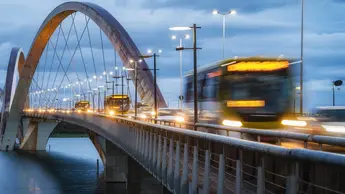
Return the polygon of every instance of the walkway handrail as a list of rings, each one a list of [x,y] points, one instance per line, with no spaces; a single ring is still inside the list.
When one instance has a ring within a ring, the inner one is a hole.
[[[238,148],[266,154],[284,157],[290,158],[298,160],[304,160],[312,162],[324,163],[327,164],[345,166],[345,156],[343,155],[332,153],[313,150],[301,149],[292,149],[286,148],[279,146],[250,141],[245,140],[231,137],[213,134],[197,131],[190,130],[186,130],[176,127],[167,126],[154,124],[146,122],[129,119],[121,117],[114,117],[113,118],[124,121],[134,123],[140,125],[147,126],[175,133],[182,135],[210,141],[217,143],[221,143]],[[100,116],[105,117],[107,116],[101,115],[97,115]]]
[[[324,144],[335,146],[345,147],[345,138],[341,137],[328,136],[324,135],[318,135],[302,133],[286,131],[282,131],[281,129],[271,130],[266,130],[247,128],[232,127],[214,124],[196,123],[196,127],[202,127],[211,129],[235,132],[260,136],[280,138],[281,139],[287,139],[301,141],[305,142],[305,148],[307,147],[307,143],[316,143],[321,145]],[[189,122],[187,123],[179,123],[172,121],[161,119],[155,119],[151,118],[149,119],[145,119],[150,121],[150,122],[154,121],[168,123],[172,123],[176,126],[185,126],[183,125],[194,127],[195,125]]]

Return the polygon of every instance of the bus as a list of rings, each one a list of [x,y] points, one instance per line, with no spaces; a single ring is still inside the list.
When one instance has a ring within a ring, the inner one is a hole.
[[[88,111],[90,107],[90,102],[85,100],[82,100],[75,103],[75,109],[78,111]]]
[[[126,113],[129,111],[130,107],[130,100],[129,96],[124,94],[125,95],[119,94],[114,94],[116,95],[111,95],[106,97],[104,103],[105,112],[111,115],[113,115],[117,113]]]
[[[247,58],[238,58],[222,60],[207,66],[200,67],[197,74],[198,122],[217,124],[234,127],[242,127],[262,129],[280,129],[287,126],[300,127],[304,127],[307,125],[305,121],[299,121],[293,113],[294,84],[291,73],[291,65],[298,62],[286,59],[269,58],[257,57],[251,57]],[[193,121],[194,94],[193,79],[193,70],[185,75],[185,105],[189,120]]]

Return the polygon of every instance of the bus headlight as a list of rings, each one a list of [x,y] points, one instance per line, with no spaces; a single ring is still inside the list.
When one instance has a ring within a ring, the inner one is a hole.
[[[282,119],[281,124],[287,126],[301,127],[305,127],[307,124],[307,122],[306,121],[296,120],[283,120]]]
[[[222,124],[225,126],[236,127],[241,127],[243,125],[242,122],[238,121],[228,120],[223,120]]]
[[[113,116],[114,114],[115,116],[115,112],[113,111],[109,111],[109,115]]]
[[[175,118],[176,122],[184,122],[185,121],[184,117],[180,116],[178,116]]]

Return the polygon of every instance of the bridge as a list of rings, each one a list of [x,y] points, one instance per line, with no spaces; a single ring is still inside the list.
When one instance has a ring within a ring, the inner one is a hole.
[[[154,120],[146,120],[109,115],[104,109],[101,101],[110,91],[114,92],[120,86],[123,95],[124,86],[127,81],[127,94],[130,94],[129,81],[139,82],[137,89],[141,100],[154,105],[154,91],[156,87],[158,107],[166,107],[165,101],[153,77],[145,60],[140,60],[143,56],[121,24],[106,10],[92,3],[66,2],[55,8],[42,23],[27,55],[19,48],[13,48],[10,55],[4,92],[1,121],[1,150],[14,150],[16,139],[20,141],[19,150],[45,150],[49,137],[63,125],[75,125],[87,133],[102,159],[105,166],[105,181],[116,184],[120,187],[127,187],[131,193],[139,193],[144,190],[149,193],[260,193],[345,193],[345,186],[341,184],[344,177],[345,158],[343,154],[331,153],[323,148],[329,146],[344,149],[345,139],[320,135],[309,135],[291,132],[263,131],[254,129],[236,128],[195,123],[158,122]],[[86,99],[91,102],[92,111],[84,112],[73,111],[74,102]],[[303,149],[281,147],[281,139],[302,142]],[[250,141],[239,138],[230,137],[229,133],[252,134],[258,137],[258,141]],[[279,140],[277,145],[260,142],[260,137],[274,137]],[[104,54],[110,50],[116,54],[113,62],[110,55]],[[81,33],[76,26],[84,21]],[[116,55],[120,57],[122,65],[117,64]],[[110,71],[107,65],[110,61],[114,64]],[[89,32],[93,29],[97,29],[98,35]],[[122,78],[122,83],[118,84],[116,78]],[[106,50],[106,39],[111,49]],[[94,45],[95,41],[91,38],[97,38],[99,43]],[[63,26],[69,26],[68,31],[63,30]],[[87,45],[91,49],[87,51],[83,46]],[[84,35],[87,39],[86,43],[82,42]],[[209,133],[210,129],[220,134]],[[320,150],[312,149],[315,144]],[[132,70],[139,70],[137,75]],[[139,191],[137,187],[131,185],[140,185]],[[89,56],[90,61],[86,61]]]

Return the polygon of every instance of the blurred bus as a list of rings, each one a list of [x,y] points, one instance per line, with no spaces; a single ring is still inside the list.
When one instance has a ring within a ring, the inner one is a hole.
[[[90,102],[85,100],[82,100],[75,103],[75,109],[78,111],[86,111],[90,109]]]
[[[105,112],[106,113],[113,115],[119,113],[126,113],[129,111],[130,107],[130,99],[128,95],[117,94],[115,95],[111,95],[106,97],[104,102]]]
[[[198,86],[198,98],[199,122],[218,124],[234,127],[243,127],[263,129],[279,129],[285,126],[305,127],[306,122],[297,120],[292,113],[293,106],[294,84],[292,78],[290,67],[293,61],[286,59],[254,57],[250,58],[227,59],[207,66],[200,67],[197,74]],[[185,75],[185,97],[186,108],[185,112],[189,114],[189,120],[193,120],[194,95],[193,80],[193,70]]]

